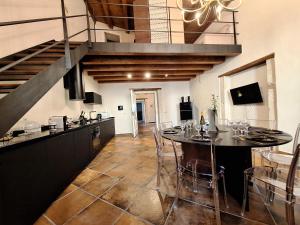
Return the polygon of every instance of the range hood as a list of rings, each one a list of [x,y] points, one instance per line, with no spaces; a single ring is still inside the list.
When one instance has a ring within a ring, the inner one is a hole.
[[[102,96],[94,92],[85,92],[85,95],[86,99],[84,101],[85,104],[102,104]]]
[[[77,63],[64,77],[64,87],[69,90],[69,99],[75,101],[84,100],[85,98],[85,91],[84,80],[82,74],[82,67],[80,63]]]

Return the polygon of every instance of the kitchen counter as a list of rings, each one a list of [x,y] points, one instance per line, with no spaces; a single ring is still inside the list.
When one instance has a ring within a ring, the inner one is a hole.
[[[50,205],[61,193],[101,151],[106,144],[115,136],[115,125],[114,118],[109,118],[99,121],[95,121],[83,126],[78,125],[66,130],[57,130],[54,134],[47,131],[21,136],[0,144],[0,225],[24,225],[33,224]]]
[[[85,125],[74,125],[68,129],[66,130],[60,129],[56,129],[56,131],[55,132],[45,131],[41,132],[37,132],[30,134],[23,134],[8,141],[1,141],[0,144],[0,153],[3,151],[9,150],[9,149],[23,145],[28,144],[48,138],[60,135],[77,130],[91,126],[96,125],[100,123],[114,119],[115,118],[111,117],[110,118],[99,120],[101,121],[95,120],[91,122],[89,122]]]

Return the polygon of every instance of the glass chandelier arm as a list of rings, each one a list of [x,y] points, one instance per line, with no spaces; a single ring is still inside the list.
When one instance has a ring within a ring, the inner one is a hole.
[[[225,9],[232,11],[233,11],[240,7],[242,3],[242,0],[237,0],[239,1],[238,5],[234,7],[230,7],[226,6],[222,3],[222,0],[217,0],[217,3]],[[236,0],[234,0],[227,0],[227,2],[232,2]]]
[[[207,21],[211,12],[211,7],[208,7],[207,12],[200,17],[197,21],[198,26],[200,26],[200,27],[204,25]],[[205,15],[205,18],[202,20],[203,15]],[[201,21],[203,22],[200,22]]]
[[[213,2],[217,0],[208,0],[205,4],[201,5],[202,6],[196,9],[186,9],[181,6],[182,4],[180,4],[180,2],[182,3],[183,0],[176,0],[177,6],[178,8],[184,12],[190,13],[194,13],[200,11],[202,11]]]

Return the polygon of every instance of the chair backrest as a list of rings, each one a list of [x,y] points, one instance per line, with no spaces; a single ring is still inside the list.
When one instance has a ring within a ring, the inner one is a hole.
[[[153,133],[156,145],[156,147],[157,155],[161,155],[159,154],[161,153],[163,149],[163,145],[162,138],[160,134],[158,129],[157,128],[153,128]]]
[[[298,168],[300,152],[300,143],[296,148],[295,152],[294,153],[292,161],[290,166],[286,183],[286,190],[288,194],[293,195],[294,186],[295,182],[297,168]]]
[[[248,123],[252,126],[257,127],[261,127],[271,129],[277,129],[277,121],[275,120],[267,120],[251,119],[247,119]]]
[[[300,145],[299,141],[300,141],[299,137],[300,133],[300,124],[298,124],[295,135],[294,139],[293,148],[293,154],[294,154],[298,145],[299,143]]]
[[[167,121],[169,122],[163,122],[159,124],[159,129],[162,130],[166,129],[173,128],[173,124],[172,121]]]

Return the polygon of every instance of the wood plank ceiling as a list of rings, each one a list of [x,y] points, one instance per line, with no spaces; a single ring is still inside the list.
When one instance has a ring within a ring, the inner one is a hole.
[[[169,44],[162,44],[108,43],[94,43],[88,54],[82,60],[83,70],[87,71],[87,73],[100,83],[134,82],[177,81],[188,81],[200,74],[213,68],[213,66],[223,63],[226,57],[235,56],[241,53],[241,46],[237,45],[201,45],[179,44],[175,45]],[[151,77],[145,77],[150,74]],[[131,77],[127,77],[130,73]]]
[[[133,8],[132,6],[133,0],[87,0],[87,2],[88,8],[94,20],[99,22],[106,23],[111,29],[115,26],[124,29],[129,30],[134,29],[134,23],[133,19],[125,18],[123,17],[132,17],[133,15]]]

